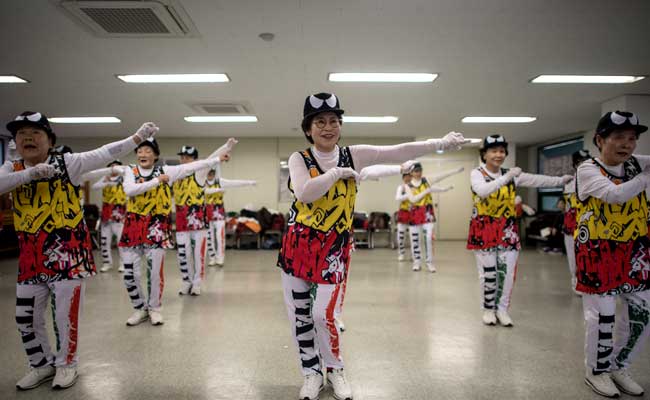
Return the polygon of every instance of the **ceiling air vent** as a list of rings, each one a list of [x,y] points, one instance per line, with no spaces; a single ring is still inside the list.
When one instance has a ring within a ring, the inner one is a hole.
[[[248,108],[243,104],[231,103],[222,103],[218,104],[202,104],[194,105],[193,108],[198,111],[202,113],[216,115],[248,115],[250,112]]]
[[[94,33],[98,36],[105,37],[191,37],[198,36],[198,32],[187,14],[179,3],[175,0],[155,1],[138,0],[126,1],[96,1],[91,0],[81,1],[62,1],[61,5]]]

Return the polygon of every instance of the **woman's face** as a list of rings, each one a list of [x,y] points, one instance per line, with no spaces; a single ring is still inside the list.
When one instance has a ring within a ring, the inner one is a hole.
[[[52,146],[49,137],[45,131],[36,127],[27,125],[17,130],[15,140],[16,146],[16,150],[21,157],[29,163],[33,165],[47,161],[49,151]]]
[[[412,178],[410,174],[406,174],[408,175],[403,175],[403,181],[405,184],[409,184],[410,183]]]
[[[422,175],[422,170],[420,169],[416,169],[418,170],[415,170],[411,173],[412,179],[419,180],[421,179]]]
[[[613,166],[621,164],[629,159],[632,155],[637,145],[638,135],[633,129],[627,129],[625,130],[619,130],[611,132],[605,139],[598,135],[596,139],[600,150],[600,159],[608,165]]]
[[[489,148],[485,151],[484,156],[486,165],[490,168],[495,169],[500,168],[503,164],[507,156],[505,147],[501,146],[497,146]]]
[[[334,149],[340,138],[341,122],[338,115],[332,112],[325,112],[316,115],[313,119],[309,130],[307,133],[312,139],[316,148],[323,150],[330,151]]]
[[[143,146],[138,148],[136,154],[138,163],[140,167],[148,169],[152,168],[154,165],[157,157],[154,151],[151,147],[147,146]]]

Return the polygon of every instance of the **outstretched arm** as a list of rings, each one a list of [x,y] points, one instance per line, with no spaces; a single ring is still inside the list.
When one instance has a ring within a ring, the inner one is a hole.
[[[288,162],[292,188],[296,199],[304,203],[309,203],[316,200],[325,194],[337,180],[350,178],[359,179],[359,174],[351,168],[335,167],[316,177],[311,177],[306,167],[302,157],[299,153],[293,153],[290,157]]]

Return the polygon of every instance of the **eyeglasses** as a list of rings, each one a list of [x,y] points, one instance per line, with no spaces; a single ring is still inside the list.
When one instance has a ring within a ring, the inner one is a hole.
[[[28,120],[32,122],[37,122],[41,120],[43,118],[42,117],[41,113],[34,113],[34,114],[23,116],[25,115],[20,115],[15,118],[16,121]]]
[[[338,128],[341,124],[340,120],[338,119],[333,119],[329,121],[328,121],[324,119],[314,119],[313,124],[319,129],[324,129],[328,124],[333,128]]]
[[[621,125],[625,123],[627,121],[629,121],[631,125],[638,125],[638,117],[634,114],[632,114],[628,117],[625,116],[617,113],[618,112],[612,112],[610,115],[610,119],[613,123],[617,125]]]
[[[488,144],[499,143],[505,142],[505,138],[501,135],[500,135],[496,137],[490,136],[486,137],[486,141]]]

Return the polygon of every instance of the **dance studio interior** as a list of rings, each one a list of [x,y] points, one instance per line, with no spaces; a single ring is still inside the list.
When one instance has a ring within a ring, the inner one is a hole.
[[[642,0],[605,1],[475,0],[273,0],[6,0],[0,4],[0,176],[0,339],[0,397],[4,399],[379,400],[457,400],[642,398],[650,386],[650,200],[650,2]]]

